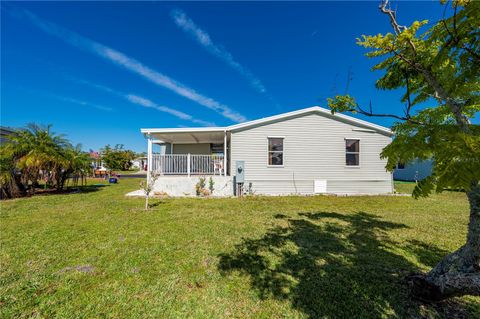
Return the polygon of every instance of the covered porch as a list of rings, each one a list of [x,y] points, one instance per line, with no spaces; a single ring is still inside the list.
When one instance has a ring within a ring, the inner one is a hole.
[[[223,128],[185,128],[163,129],[142,129],[142,133],[146,136],[148,145],[147,152],[147,170],[148,174],[156,174],[164,176],[183,176],[210,175],[227,176],[229,169],[229,145],[230,137],[227,131]]]

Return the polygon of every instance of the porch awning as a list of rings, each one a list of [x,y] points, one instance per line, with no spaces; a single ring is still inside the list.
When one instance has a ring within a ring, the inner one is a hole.
[[[142,129],[141,132],[152,137],[153,138],[166,143],[224,143],[224,136],[226,129],[222,127],[209,127],[207,128],[181,128],[159,129]]]

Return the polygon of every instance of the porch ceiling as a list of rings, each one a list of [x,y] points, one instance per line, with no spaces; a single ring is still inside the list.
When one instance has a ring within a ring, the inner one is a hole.
[[[223,143],[224,139],[224,132],[155,132],[150,134],[153,138],[169,143],[179,144],[184,143]]]

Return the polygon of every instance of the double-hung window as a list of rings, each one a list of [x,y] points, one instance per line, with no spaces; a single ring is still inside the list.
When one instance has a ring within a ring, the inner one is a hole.
[[[346,166],[359,166],[360,152],[360,140],[356,139],[347,139],[345,140],[346,146]]]
[[[284,151],[283,147],[283,143],[284,139],[282,138],[275,138],[271,137],[273,138],[268,138],[268,165],[273,166],[283,166],[283,151]]]

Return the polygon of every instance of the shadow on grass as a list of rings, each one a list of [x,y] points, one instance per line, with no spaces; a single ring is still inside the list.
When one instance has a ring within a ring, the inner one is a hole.
[[[84,193],[89,193],[98,191],[105,187],[109,187],[111,185],[107,184],[94,184],[92,185],[77,186],[72,188],[74,189],[78,189],[79,192]]]
[[[165,204],[165,201],[163,200],[155,200],[149,203],[149,208],[152,208],[157,207],[163,204]]]
[[[275,226],[259,239],[245,239],[230,253],[220,255],[219,270],[225,275],[233,271],[249,276],[252,288],[256,290],[262,299],[272,298],[290,302],[293,307],[311,318],[326,317],[338,318],[423,317],[441,315],[447,312],[462,316],[457,310],[457,305],[447,304],[448,310],[422,306],[409,298],[408,288],[404,279],[407,274],[419,270],[406,259],[390,250],[394,244],[387,236],[387,231],[407,227],[407,225],[385,221],[374,215],[363,212],[348,215],[331,212],[318,212],[314,213],[301,213],[299,218],[289,218],[279,213],[275,217],[287,221],[287,227]],[[434,258],[426,253],[431,247],[423,247],[418,243],[412,243],[413,253],[417,252],[430,263],[441,251],[434,252]]]
[[[26,197],[39,196],[62,195],[69,195],[81,193],[89,193],[98,191],[102,188],[111,185],[105,184],[96,184],[92,185],[88,185],[68,186],[64,187],[61,191],[54,188],[37,188],[34,193],[30,192],[25,194],[24,196],[20,196],[19,198]]]
[[[405,248],[407,249],[415,255],[418,261],[427,266],[432,268],[444,257],[451,252],[439,248],[431,244],[425,243],[415,240],[410,240]]]

